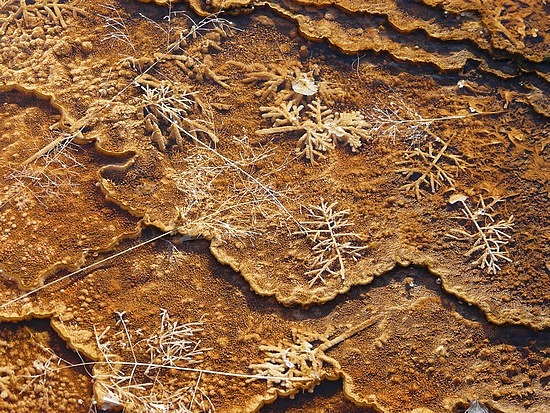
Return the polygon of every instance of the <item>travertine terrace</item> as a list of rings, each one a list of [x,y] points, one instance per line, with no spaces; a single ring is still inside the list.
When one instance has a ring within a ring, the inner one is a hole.
[[[112,412],[143,413],[223,412],[550,413],[550,248],[549,5],[540,0],[387,0],[190,0],[185,2],[117,0],[0,0],[0,412]]]

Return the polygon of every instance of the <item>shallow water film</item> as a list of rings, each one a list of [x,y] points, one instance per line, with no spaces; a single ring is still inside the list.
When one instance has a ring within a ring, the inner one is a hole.
[[[117,0],[0,0],[0,412],[59,412],[194,413],[198,412],[471,413],[550,412],[550,38],[550,4],[543,0],[189,0],[184,2]]]

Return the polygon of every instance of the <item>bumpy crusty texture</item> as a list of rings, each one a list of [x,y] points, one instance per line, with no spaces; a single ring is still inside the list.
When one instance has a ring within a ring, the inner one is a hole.
[[[108,249],[125,233],[135,232],[136,222],[130,218],[113,219],[115,211],[105,205],[100,192],[96,188],[95,165],[107,159],[84,149],[89,146],[77,147],[77,143],[86,144],[75,136],[67,145],[66,153],[56,152],[54,148],[44,154],[43,158],[28,162],[57,136],[64,138],[63,129],[70,128],[72,120],[64,108],[55,101],[53,96],[42,95],[37,90],[13,86],[2,94],[4,103],[0,111],[6,136],[0,171],[8,187],[0,199],[2,230],[0,257],[0,270],[3,276],[17,281],[21,288],[30,289],[41,285],[45,278],[63,269],[77,269],[84,261],[86,256],[95,250]]]
[[[200,13],[225,10],[246,12],[254,8],[269,8],[297,24],[301,33],[308,38],[318,41],[326,40],[344,52],[353,54],[370,51],[387,53],[396,59],[414,63],[431,64],[442,70],[457,70],[465,67],[469,61],[479,63],[480,69],[505,77],[542,67],[550,53],[548,37],[549,25],[544,3],[536,0],[532,0],[519,3],[510,0],[476,1],[455,1],[427,0],[420,2],[333,0],[213,0],[208,2],[190,1],[191,8]],[[522,56],[509,66],[506,61],[510,56]],[[167,2],[157,1],[161,5]]]
[[[318,378],[343,380],[343,396],[370,411],[463,411],[474,398],[498,412],[542,411],[549,403],[547,286],[549,282],[549,188],[548,71],[539,62],[548,55],[539,3],[515,9],[503,1],[486,8],[481,3],[323,2],[313,8],[309,2],[257,2],[254,11],[241,2],[173,4],[171,19],[165,19],[169,8],[132,2],[107,1],[105,7],[82,0],[70,3],[89,14],[62,12],[66,28],[46,13],[38,13],[32,21],[6,25],[0,44],[0,116],[3,125],[0,186],[0,318],[11,321],[45,316],[69,346],[91,360],[102,360],[95,336],[108,326],[116,343],[116,312],[126,312],[130,330],[151,331],[162,308],[181,323],[203,320],[202,345],[210,348],[199,367],[211,370],[251,374],[249,366],[265,364],[265,348],[309,336],[314,349],[343,334],[346,339],[323,350],[326,357]],[[313,402],[296,400],[295,409],[313,410],[320,388],[309,382],[286,390],[276,383],[203,373],[198,384],[219,411],[254,411],[279,397],[290,396],[302,387],[313,391]],[[496,272],[480,267],[480,250],[472,250],[480,235],[455,201],[457,194],[481,219],[514,223],[506,231],[505,256]],[[260,107],[277,106],[281,101],[306,108],[316,101],[329,108],[323,117],[302,116],[303,129],[292,129],[292,123],[262,118]],[[144,94],[148,87],[193,94],[192,105],[176,128],[161,113],[176,113],[178,107],[155,108]],[[81,380],[50,401],[49,408],[60,412],[68,395],[72,411],[88,411],[91,387]],[[190,22],[181,12],[202,14],[217,7],[252,13],[238,17],[218,16],[203,36],[189,36]],[[353,150],[338,143],[345,133],[334,120],[355,112],[366,125]],[[18,398],[21,383],[6,369],[0,379],[10,385],[7,406],[43,408],[32,392]],[[328,143],[314,164],[295,151],[305,130],[318,134]],[[343,214],[335,239],[328,238],[333,220],[318,218],[324,204]],[[18,355],[20,366],[32,366],[44,348]],[[299,95],[294,84],[300,80],[317,85],[319,93]],[[349,404],[337,397],[325,405],[349,412]],[[477,204],[480,198],[494,203],[490,218]],[[198,373],[177,376],[186,385],[197,383]],[[332,43],[353,57],[301,37]],[[108,260],[69,277],[67,272],[104,260]],[[473,234],[471,241],[452,238],[459,231]],[[506,30],[498,29],[497,11],[511,19],[501,21]],[[44,283],[46,287],[21,299],[27,290]],[[26,344],[29,337],[16,333],[12,340]],[[150,245],[136,245],[172,230]],[[523,38],[519,19],[528,10]],[[75,353],[56,346],[54,351],[68,356]],[[376,323],[353,330],[371,318]],[[317,239],[311,229],[325,230]]]
[[[125,311],[130,331],[142,330],[147,335],[157,322],[159,308],[165,309],[180,323],[202,321],[201,347],[210,348],[197,368],[249,374],[248,365],[263,362],[262,345],[276,345],[282,341],[291,341],[292,331],[334,338],[367,320],[375,320],[371,325],[324,351],[341,366],[335,371],[327,365],[327,374],[344,377],[344,394],[358,405],[389,412],[409,411],[422,407],[434,412],[447,411],[467,404],[467,400],[478,399],[496,411],[521,411],[529,405],[535,412],[547,405],[549,397],[544,385],[547,368],[548,334],[532,332],[522,327],[500,327],[489,324],[482,312],[445,293],[433,276],[422,270],[402,269],[375,281],[372,286],[360,287],[327,307],[284,309],[275,302],[251,293],[239,275],[217,264],[209,255],[207,242],[201,241],[182,241],[181,237],[172,237],[154,246],[144,246],[129,257],[118,257],[108,267],[90,271],[84,279],[40,292],[34,301],[20,308],[21,315],[33,311],[50,312],[55,329],[82,354],[98,358],[94,334],[109,326],[116,332],[115,321],[119,318],[109,310]],[[200,382],[201,390],[207,393],[218,411],[254,411],[284,391],[275,389],[261,381],[248,382],[243,378],[222,377],[204,373]],[[38,349],[32,355],[20,356],[24,364],[43,358],[44,352]],[[179,376],[179,384],[196,380],[197,374],[184,373]],[[120,339],[108,332],[108,339],[113,343]],[[54,408],[60,404],[54,398],[49,407]],[[121,248],[135,246],[135,242],[122,244]],[[55,348],[58,353],[64,354],[63,349]]]
[[[81,362],[75,354],[69,354],[64,343],[49,326],[46,320],[34,320],[13,325],[7,325],[2,328],[0,335],[2,365],[0,369],[0,409],[7,412],[22,413],[36,413],[47,411],[54,405],[56,411],[65,412],[72,412],[83,411],[84,406],[91,406],[91,395],[90,390],[91,381],[83,368],[62,369],[56,374],[48,374],[48,368],[52,366],[67,367],[68,363],[75,364]],[[67,363],[44,350],[46,347],[66,359]]]

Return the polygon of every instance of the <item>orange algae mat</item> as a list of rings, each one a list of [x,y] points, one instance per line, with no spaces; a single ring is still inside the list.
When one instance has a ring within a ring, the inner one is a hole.
[[[18,412],[66,411],[185,412],[546,412],[550,404],[549,373],[550,141],[547,61],[549,56],[547,5],[538,1],[225,1],[153,2],[117,1],[10,0],[0,3],[0,118],[1,122],[0,207],[0,410]]]

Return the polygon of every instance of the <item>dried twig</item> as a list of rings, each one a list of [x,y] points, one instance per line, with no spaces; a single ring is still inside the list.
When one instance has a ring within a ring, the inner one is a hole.
[[[455,218],[465,221],[465,225],[469,225],[472,229],[451,229],[451,233],[446,234],[446,236],[455,240],[473,242],[472,247],[463,255],[470,257],[479,253],[481,254],[473,263],[478,265],[483,269],[487,269],[488,273],[495,274],[502,269],[498,264],[499,260],[509,262],[513,261],[504,248],[508,243],[512,236],[508,233],[513,227],[513,215],[506,220],[495,221],[493,207],[497,203],[502,200],[498,198],[494,198],[492,202],[486,205],[484,197],[480,196],[476,209],[473,211],[469,208],[466,202],[468,198],[464,195],[456,194],[450,198],[449,202],[453,204],[458,202],[462,204],[463,208],[461,210],[465,216]]]
[[[325,336],[317,333],[292,331],[292,341],[285,340],[277,345],[262,345],[258,348],[266,354],[262,363],[250,364],[249,368],[259,375],[266,377],[268,386],[280,385],[284,391],[292,394],[305,389],[312,391],[329,373],[329,368],[341,370],[339,362],[325,354],[326,351],[377,323],[381,318],[376,316],[366,320],[333,338],[329,339]],[[301,381],[289,381],[288,378],[299,378]],[[256,378],[250,378],[248,382],[259,380]],[[315,341],[322,344],[314,345]]]
[[[259,135],[267,135],[297,131],[303,132],[297,142],[296,152],[300,158],[305,158],[314,164],[317,158],[325,158],[324,153],[333,148],[339,143],[349,146],[353,152],[357,151],[363,142],[370,139],[370,133],[368,129],[368,124],[360,113],[356,111],[352,112],[333,113],[331,109],[322,104],[320,100],[316,99],[307,105],[307,109],[302,116],[303,105],[297,106],[291,102],[284,102],[277,106],[260,106],[263,118],[270,119],[273,124],[271,127],[255,131]]]
[[[134,54],[137,52],[133,39],[130,36],[127,26],[127,20],[123,18],[119,10],[115,6],[109,5],[103,5],[110,12],[114,14],[114,18],[108,15],[98,15],[103,18],[105,23],[103,27],[108,30],[108,34],[101,39],[102,42],[112,40],[120,42],[129,46]]]
[[[412,191],[418,200],[420,199],[422,190],[427,187],[433,193],[441,187],[446,186],[453,190],[455,186],[455,179],[459,173],[465,171],[467,166],[472,166],[457,155],[448,152],[449,144],[437,138],[434,142],[428,142],[427,150],[417,147],[409,150],[404,153],[405,160],[396,164],[403,166],[396,171],[404,173],[406,179],[413,178],[412,182],[402,186],[401,189],[408,192]]]
[[[426,138],[434,135],[429,131],[432,124],[470,118],[480,116],[484,116],[502,113],[501,111],[493,112],[481,112],[471,111],[470,113],[435,117],[425,117],[417,111],[414,107],[399,99],[392,100],[388,107],[375,106],[367,113],[365,113],[365,117],[369,124],[372,136],[382,137],[386,140],[396,141],[398,140],[406,142],[413,148],[417,147],[423,144]]]
[[[177,230],[190,234],[201,234],[222,239],[231,238],[253,237],[261,234],[262,227],[257,220],[272,222],[276,220],[284,221],[288,218],[281,211],[278,205],[274,205],[271,196],[255,181],[241,171],[246,171],[249,175],[261,180],[266,179],[272,174],[280,170],[284,165],[274,165],[266,169],[258,170],[258,164],[272,161],[273,153],[269,148],[254,149],[245,138],[241,139],[234,138],[234,142],[239,148],[240,158],[234,161],[239,170],[200,147],[193,147],[189,155],[181,158],[177,165],[179,172],[174,178],[178,189],[181,193],[181,202],[178,206],[180,220]],[[289,196],[285,190],[277,191],[278,198]]]
[[[74,154],[80,147],[74,143],[76,134],[70,134],[58,131],[52,131],[52,141],[21,163],[19,168],[15,169],[4,178],[14,182],[7,194],[6,198],[0,198],[0,207],[9,201],[17,199],[17,206],[23,208],[28,198],[16,196],[27,193],[39,202],[52,197],[62,197],[72,193],[76,190],[77,186],[73,179],[78,173],[75,169],[83,167]]]
[[[141,330],[130,331],[125,312],[117,313],[116,331],[112,334],[108,326],[102,333],[95,332],[96,343],[104,361],[96,364],[94,371],[94,386],[96,402],[101,410],[130,407],[137,412],[175,411],[188,412],[195,411],[208,412],[214,410],[213,405],[199,386],[199,378],[193,386],[173,386],[171,377],[164,374],[172,368],[183,368],[200,362],[202,357],[209,349],[201,347],[200,341],[194,338],[195,333],[202,330],[202,322],[197,322],[181,324],[171,319],[167,311],[163,309],[160,315],[160,325],[153,333],[147,334]],[[187,410],[171,410],[176,406],[189,406]],[[142,354],[149,354],[150,361],[142,360]],[[136,339],[143,335],[144,339]],[[112,338],[107,341],[107,335]],[[194,373],[190,368],[188,373]]]
[[[309,283],[311,287],[318,281],[325,283],[323,275],[338,275],[343,282],[346,276],[345,261],[346,257],[350,257],[355,260],[361,256],[359,252],[367,247],[356,246],[351,243],[350,239],[360,239],[359,235],[353,232],[347,231],[347,228],[354,225],[346,219],[350,212],[348,209],[339,211],[334,211],[338,202],[329,203],[321,200],[321,206],[311,206],[308,213],[312,220],[310,221],[302,222],[303,230],[297,233],[305,234],[312,245],[312,251],[313,255],[310,264],[310,270],[305,273],[306,276],[312,277]]]

